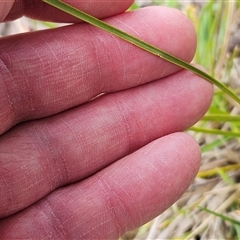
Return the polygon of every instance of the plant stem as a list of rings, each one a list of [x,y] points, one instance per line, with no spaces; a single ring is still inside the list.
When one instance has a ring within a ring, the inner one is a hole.
[[[223,91],[232,98],[240,105],[240,99],[236,94],[223,84],[205,72],[182,60],[152,45],[147,43],[144,41],[122,31],[100,20],[65,3],[59,0],[42,0],[45,2],[71,15],[101,29],[122,39],[148,52],[152,54],[160,57],[163,59],[190,71],[210,82],[216,86]]]

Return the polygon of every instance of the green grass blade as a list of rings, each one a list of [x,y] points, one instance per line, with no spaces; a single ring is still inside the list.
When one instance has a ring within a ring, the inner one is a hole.
[[[240,122],[240,116],[235,116],[220,114],[208,114],[201,118],[201,120],[208,121],[224,122]]]
[[[212,134],[223,135],[221,136],[230,137],[240,137],[240,132],[225,131],[217,129],[209,129],[196,127],[193,127],[189,128],[189,130],[197,132]]]
[[[213,211],[203,207],[199,206],[197,207],[200,208],[200,209],[209,213],[216,216],[221,218],[222,219],[226,221],[228,221],[234,224],[240,225],[240,221],[234,219],[229,217]]]
[[[77,9],[59,0],[42,0],[45,2],[71,15],[101,29],[122,39],[154,55],[161,57],[161,58],[190,71],[212,83],[232,98],[238,103],[240,104],[240,100],[237,95],[228,88],[223,84],[211,76],[201,70],[178,58],[152,45],[147,43],[142,40],[132,36],[96,18]]]
[[[225,142],[233,138],[232,136],[227,136],[229,137],[224,137],[220,139],[217,139],[209,143],[205,144],[202,146],[201,147],[201,152],[203,153],[208,152],[214,149],[215,148],[219,147]]]
[[[224,182],[229,185],[234,185],[234,181],[230,178],[232,177],[229,177],[227,173],[224,169],[224,166],[223,168],[219,167],[220,168],[216,168],[216,170],[217,174],[221,177]],[[239,165],[237,167],[239,170]]]

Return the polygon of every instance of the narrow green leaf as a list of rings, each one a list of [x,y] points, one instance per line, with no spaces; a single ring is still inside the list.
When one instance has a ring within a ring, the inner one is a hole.
[[[213,134],[222,135],[226,137],[240,137],[240,132],[222,131],[224,130],[214,129],[208,129],[195,127],[192,127],[188,129],[192,131],[199,132]]]
[[[235,116],[220,114],[208,114],[210,115],[205,115],[201,120],[207,121],[226,122],[240,122],[240,116]]]
[[[220,167],[215,169],[217,170],[216,171],[218,174],[226,184],[233,185],[234,185],[234,181],[229,177],[226,171]],[[238,168],[239,170],[239,165]]]
[[[234,219],[221,214],[208,209],[200,206],[197,207],[200,208],[200,209],[216,216],[221,218],[222,219],[226,221],[228,221],[234,224],[240,225],[240,221]]]
[[[233,136],[227,136],[229,137],[224,137],[220,139],[217,139],[209,143],[205,144],[202,146],[201,147],[201,152],[204,153],[210,151],[215,148],[218,147],[219,147],[225,142],[233,138],[231,137]]]
[[[126,33],[104,22],[69,5],[59,0],[42,0],[45,2],[71,15],[101,29],[122,39],[154,55],[161,57],[161,58],[190,71],[212,83],[231,97],[238,103],[240,104],[240,100],[237,95],[228,88],[223,84],[211,76],[201,70],[178,58],[152,45],[145,42],[144,41]]]

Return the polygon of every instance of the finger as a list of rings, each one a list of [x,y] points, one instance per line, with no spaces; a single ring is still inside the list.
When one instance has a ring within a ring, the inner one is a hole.
[[[73,26],[46,31],[6,38],[0,41],[0,58],[2,62],[0,66],[0,97],[2,95],[0,119],[1,123],[0,134],[19,122],[48,116],[78,105],[87,101],[101,93],[117,91],[142,84],[175,73],[179,68],[130,44],[88,25],[81,24]],[[196,42],[194,29],[185,16],[177,10],[156,7],[122,14],[109,20],[108,22],[141,38],[169,52],[186,61],[191,61],[194,54]]]
[[[6,1],[0,1],[0,7],[1,5],[0,10],[0,22],[2,22],[8,14],[11,8],[14,3],[14,1],[13,0],[10,0]]]
[[[115,161],[140,148],[150,142],[162,136],[178,131],[183,131],[196,122],[206,111],[211,101],[212,93],[212,88],[210,84],[189,72],[181,71],[164,79],[120,92],[100,97],[85,105],[51,117],[22,125],[3,135],[0,140],[0,185],[1,189],[0,206],[0,218],[9,215],[33,203],[58,187],[78,181],[88,177]]]
[[[16,19],[24,15],[31,18],[41,20],[47,21],[62,22],[78,22],[81,21],[53,7],[42,1],[37,0],[33,0],[29,1],[19,0],[20,1],[15,1],[15,3],[4,21],[8,21]],[[80,1],[66,0],[62,1],[73,6],[77,8],[98,18],[103,18],[115,15],[121,13],[125,11],[130,7],[134,0],[114,1],[99,1],[95,0],[91,1]]]
[[[7,219],[3,219],[0,223],[0,231],[4,239],[29,238],[33,238],[37,235],[40,238],[77,239],[116,239],[128,230],[131,230],[145,223],[164,211],[170,206],[182,195],[194,178],[199,167],[200,161],[200,153],[198,145],[188,135],[181,133],[176,133],[164,137],[149,144],[143,148],[119,161],[93,176],[79,183],[57,190],[38,203],[14,216]]]

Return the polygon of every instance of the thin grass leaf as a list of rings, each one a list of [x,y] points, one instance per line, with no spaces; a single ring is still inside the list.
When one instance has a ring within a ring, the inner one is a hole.
[[[200,120],[209,121],[224,122],[240,122],[240,116],[222,115],[224,114],[208,114],[210,115],[206,115]]]
[[[222,139],[217,139],[210,143],[206,144],[205,143],[202,147],[201,145],[201,152],[203,153],[208,152],[215,148],[219,147],[225,142],[233,138],[231,137],[225,137]]]
[[[237,170],[235,169],[239,170],[240,167],[239,164],[235,164],[231,165],[218,168],[216,168],[216,171],[218,174],[226,184],[233,185],[234,185],[234,181],[230,178],[226,172],[226,171]]]
[[[216,168],[203,171],[199,171],[197,175],[197,177],[203,178],[207,178],[212,177],[216,175],[220,175],[223,180],[228,184],[234,184],[234,182],[227,176],[226,172],[230,171],[239,170],[240,168],[240,164],[232,164],[225,166]]]
[[[240,226],[240,221],[234,220],[236,219],[231,218],[219,213],[213,211],[203,207],[199,206],[197,207],[201,209],[199,210],[202,210],[207,212],[218,217],[219,217],[224,220],[227,221],[231,222],[232,224],[236,224]]]
[[[237,235],[237,239],[240,239],[240,225],[236,224],[233,224],[234,227]]]
[[[199,69],[182,60],[152,45],[147,43],[142,40],[132,36],[96,18],[77,9],[59,0],[42,0],[45,2],[71,15],[101,29],[122,39],[148,52],[174,64],[190,71],[212,83],[232,98],[240,105],[240,100],[237,95],[228,88],[223,84],[211,76]]]
[[[222,131],[224,130],[214,129],[199,128],[197,127],[193,127],[189,128],[189,130],[197,132],[207,133],[209,134],[213,134],[222,135],[226,137],[240,137],[240,132]]]

